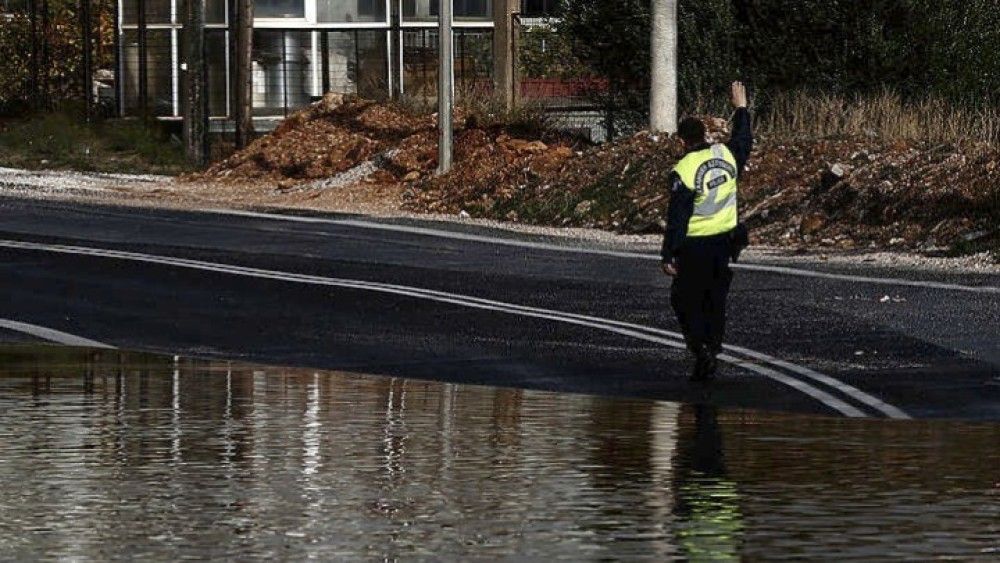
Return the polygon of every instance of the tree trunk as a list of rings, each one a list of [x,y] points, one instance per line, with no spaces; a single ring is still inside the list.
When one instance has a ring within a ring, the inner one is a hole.
[[[82,86],[85,104],[85,116],[87,121],[91,122],[93,111],[93,95],[92,40],[93,30],[91,16],[91,9],[90,0],[80,0],[80,16],[82,47],[82,67],[81,71],[82,75]]]
[[[677,132],[677,94],[678,90],[677,69],[678,38],[677,33],[677,0],[652,0],[651,69],[650,128],[651,132]]]
[[[143,121],[146,121],[149,117],[148,79],[147,32],[146,9],[146,4],[145,0],[135,0],[137,4],[138,71],[138,92],[140,109],[140,113]]]
[[[207,81],[205,54],[204,0],[187,0],[186,6],[184,34],[186,41],[185,51],[187,87],[186,91],[187,101],[186,115],[184,117],[184,131],[186,152],[189,162],[201,168],[207,164],[208,130],[206,85]]]
[[[236,56],[234,97],[235,145],[239,150],[245,147],[253,140],[254,132],[252,113],[253,109],[252,72],[254,4],[254,0],[236,0]]]

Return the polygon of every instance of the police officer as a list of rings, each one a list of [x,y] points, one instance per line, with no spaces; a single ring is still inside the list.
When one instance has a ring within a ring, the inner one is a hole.
[[[717,370],[717,357],[722,347],[726,318],[725,307],[732,277],[730,262],[733,251],[732,238],[738,224],[737,181],[746,165],[753,143],[746,88],[742,82],[734,82],[731,87],[731,100],[736,109],[731,140],[724,144],[708,144],[704,122],[694,118],[684,119],[679,125],[678,134],[685,144],[686,153],[676,166],[670,178],[671,195],[662,252],[662,271],[673,279],[671,301],[684,335],[687,346],[696,359],[692,380],[701,381],[711,379]]]

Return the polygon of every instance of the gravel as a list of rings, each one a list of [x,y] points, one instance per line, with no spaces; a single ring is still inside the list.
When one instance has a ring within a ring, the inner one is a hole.
[[[38,195],[79,194],[92,194],[112,191],[117,189],[146,190],[154,189],[158,186],[173,181],[169,176],[93,173],[69,171],[29,170],[6,168],[0,167],[0,189],[5,193],[21,193]]]
[[[176,182],[168,176],[89,173],[65,171],[34,171],[0,168],[0,194],[45,199],[81,200],[138,206],[187,209],[228,208],[239,209],[269,207],[277,209],[366,213],[376,219],[401,219],[441,223],[443,230],[452,225],[498,230],[524,235],[562,239],[567,242],[594,245],[606,248],[652,253],[659,252],[660,235],[622,235],[599,229],[533,226],[494,220],[476,219],[450,214],[425,214],[400,211],[399,194],[375,190],[360,197],[334,189],[314,190],[312,194],[276,194],[273,185],[266,184],[235,187],[226,190],[188,182]],[[910,252],[810,251],[762,246],[749,249],[742,259],[747,262],[803,265],[862,266],[950,273],[1000,274],[1000,263],[987,252],[957,257],[928,256]]]

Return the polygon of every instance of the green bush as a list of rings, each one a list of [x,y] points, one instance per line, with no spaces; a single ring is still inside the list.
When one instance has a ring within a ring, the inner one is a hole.
[[[680,0],[678,7],[680,104],[688,112],[718,112],[725,107],[727,83],[740,77],[750,84],[759,110],[768,111],[772,99],[794,90],[848,97],[874,95],[890,89],[907,102],[937,98],[976,112],[1000,103],[1000,2],[989,0],[942,2],[938,0]],[[645,122],[649,79],[649,0],[625,0],[613,3],[602,0],[566,0],[565,16],[555,28],[590,75],[609,79],[612,90],[604,101],[631,113],[638,124]]]
[[[77,114],[68,111],[42,114],[10,122],[0,130],[0,165],[12,167],[70,169],[85,171],[176,174],[187,170],[182,149],[179,142],[169,136],[158,122],[146,125],[138,121],[110,120],[88,124]]]

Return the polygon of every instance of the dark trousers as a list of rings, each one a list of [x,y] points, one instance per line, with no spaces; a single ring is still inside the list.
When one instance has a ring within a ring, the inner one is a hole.
[[[730,247],[727,237],[690,238],[677,257],[678,276],[674,279],[671,291],[671,302],[680,324],[689,349],[696,353],[701,346],[706,346],[711,353],[718,354],[721,350],[725,332],[726,316],[726,303],[732,279],[732,272],[730,268]]]

